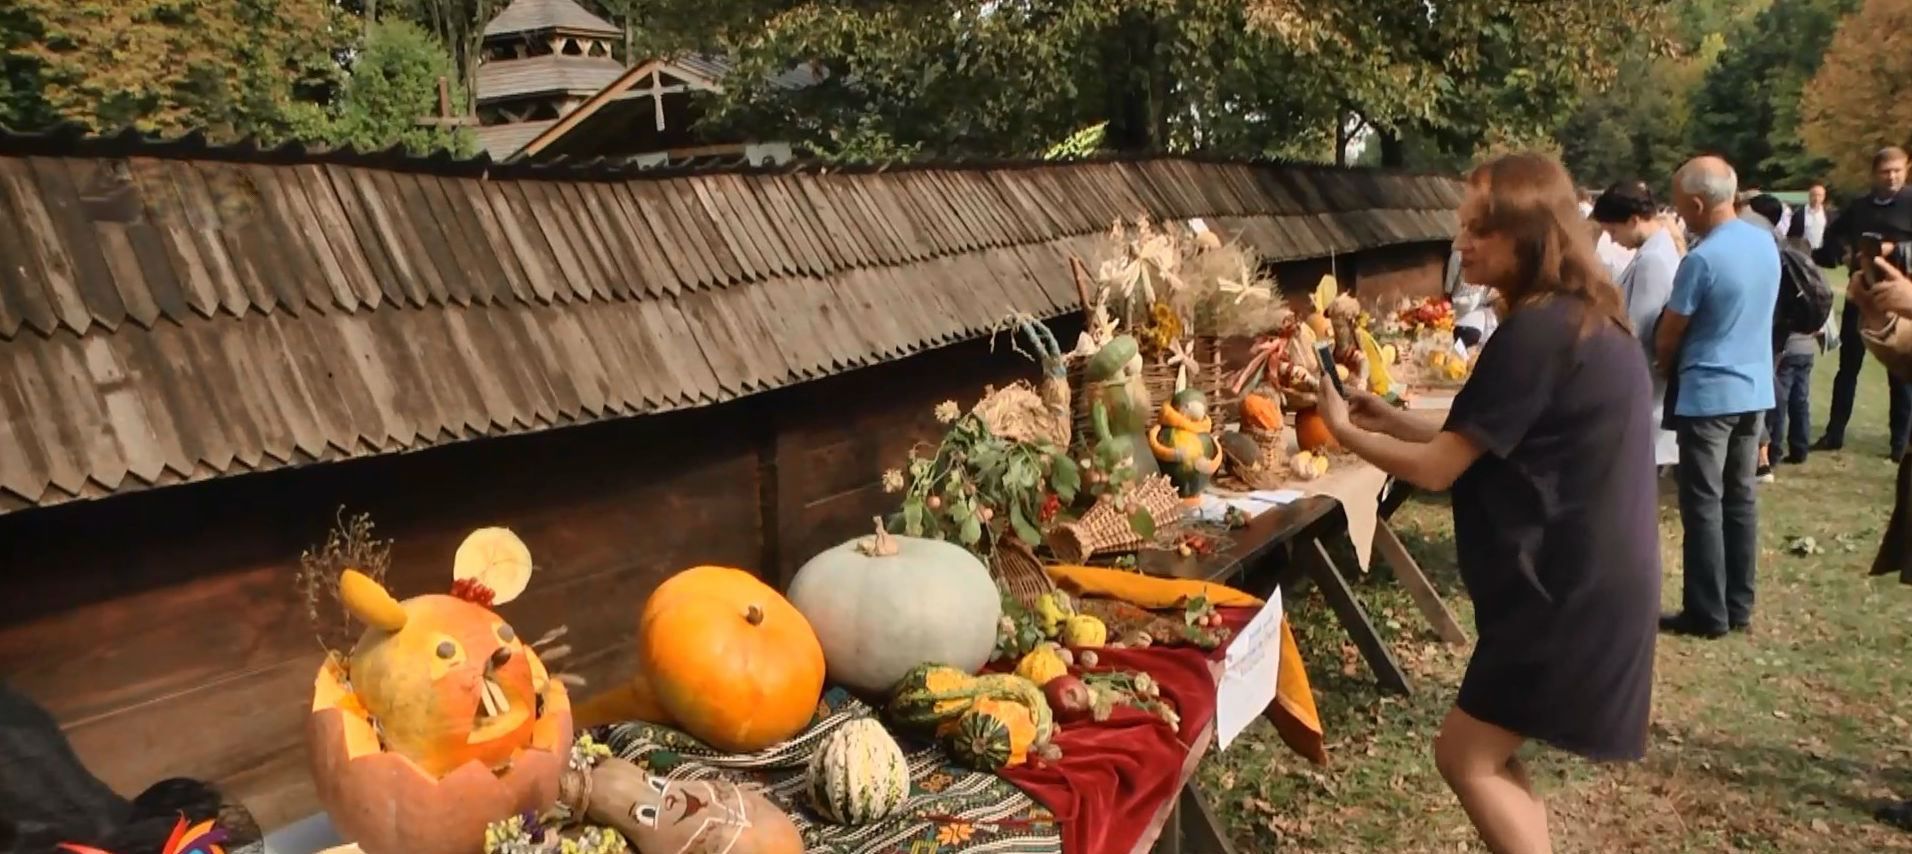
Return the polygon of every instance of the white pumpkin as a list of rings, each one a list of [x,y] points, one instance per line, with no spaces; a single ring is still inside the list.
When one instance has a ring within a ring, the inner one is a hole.
[[[812,758],[808,770],[807,788],[813,806],[820,816],[834,823],[852,826],[866,825],[886,818],[899,809],[909,796],[909,772],[906,758],[901,748],[876,719],[862,718],[847,723],[828,736]]]
[[[796,573],[786,596],[811,625],[823,649],[829,681],[868,696],[885,696],[911,669],[926,662],[941,663],[973,673],[985,666],[994,650],[1001,613],[1000,594],[984,563],[965,549],[944,541],[891,535],[882,530],[879,519],[878,535],[841,544],[812,558]]]

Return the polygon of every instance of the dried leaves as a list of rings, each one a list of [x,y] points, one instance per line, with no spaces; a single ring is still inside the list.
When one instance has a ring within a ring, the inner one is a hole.
[[[389,569],[391,541],[376,539],[373,534],[374,526],[368,513],[349,516],[341,506],[334,525],[321,545],[301,553],[295,584],[305,603],[309,619],[322,647],[329,651],[342,653],[350,650],[364,626],[359,626],[339,598],[338,579],[344,569],[355,569],[383,585]]]

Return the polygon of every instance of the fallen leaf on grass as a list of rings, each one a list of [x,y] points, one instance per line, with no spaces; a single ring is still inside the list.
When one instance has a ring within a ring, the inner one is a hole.
[[[1815,818],[1810,823],[1812,830],[1818,833],[1823,834],[1829,833],[1831,829],[1829,823],[1823,819]]]
[[[1790,553],[1796,556],[1806,556],[1823,554],[1825,550],[1821,547],[1813,537],[1808,536],[1792,538],[1789,543],[1787,548]]]

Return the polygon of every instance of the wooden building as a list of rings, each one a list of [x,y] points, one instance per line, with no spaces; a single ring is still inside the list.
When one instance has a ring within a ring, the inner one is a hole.
[[[1052,318],[1076,310],[1067,257],[1093,254],[1117,217],[1201,218],[1303,276],[1335,263],[1358,288],[1368,275],[1437,281],[1459,191],[1447,178],[1178,159],[782,172],[593,171],[204,145],[200,140],[0,136],[0,576],[0,677],[51,708],[94,771],[125,792],[170,775],[221,781],[271,827],[314,810],[300,733],[320,652],[292,582],[299,551],[322,538],[340,507],[369,512],[395,545],[392,587],[400,597],[446,589],[454,546],[477,525],[510,525],[531,546],[539,568],[528,593],[501,609],[527,635],[567,623],[577,651],[570,665],[600,687],[626,671],[637,608],[659,578],[694,563],[736,564],[780,580],[820,548],[859,534],[888,502],[877,481],[916,442],[937,434],[930,408],[944,398],[972,402],[984,384],[1031,374],[1030,364],[980,339],[1010,311]]]

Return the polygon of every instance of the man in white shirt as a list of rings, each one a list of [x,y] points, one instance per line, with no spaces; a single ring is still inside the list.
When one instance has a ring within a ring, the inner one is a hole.
[[[1807,206],[1798,214],[1804,217],[1804,236],[1811,248],[1817,250],[1823,245],[1824,235],[1828,220],[1828,216],[1825,204],[1827,195],[1824,184],[1815,183],[1809,188]]]

